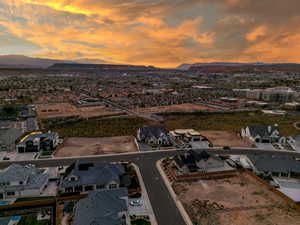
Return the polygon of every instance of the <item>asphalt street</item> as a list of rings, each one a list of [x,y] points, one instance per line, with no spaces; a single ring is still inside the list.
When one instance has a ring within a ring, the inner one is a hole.
[[[64,166],[72,164],[75,161],[83,158],[95,162],[109,162],[126,161],[135,163],[139,168],[141,172],[156,218],[159,225],[186,225],[169,192],[156,167],[156,162],[161,158],[174,156],[184,151],[182,150],[170,150],[166,151],[142,152],[128,154],[93,156],[84,157],[62,158],[35,160],[12,162],[14,161],[4,161],[0,162],[0,168],[6,167],[13,163],[18,163],[24,165],[29,164],[33,164],[39,167],[47,167]],[[297,157],[300,157],[300,153],[283,151],[274,151],[259,149],[245,149],[223,150],[214,148],[216,149],[199,149],[195,151],[208,150],[206,151],[221,154],[258,154],[281,155],[285,155]]]

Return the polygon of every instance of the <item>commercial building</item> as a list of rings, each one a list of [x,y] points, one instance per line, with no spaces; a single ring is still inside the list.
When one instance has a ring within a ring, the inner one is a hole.
[[[289,102],[293,101],[294,97],[296,96],[297,92],[288,87],[273,87],[275,88],[261,89],[255,89],[247,91],[247,95],[246,93],[247,98],[251,99],[267,101],[268,102]]]

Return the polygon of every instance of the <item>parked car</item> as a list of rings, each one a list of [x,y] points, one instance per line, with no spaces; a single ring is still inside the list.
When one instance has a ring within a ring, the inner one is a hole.
[[[132,200],[131,202],[130,200],[130,205],[133,206],[141,206],[142,204],[141,200]]]

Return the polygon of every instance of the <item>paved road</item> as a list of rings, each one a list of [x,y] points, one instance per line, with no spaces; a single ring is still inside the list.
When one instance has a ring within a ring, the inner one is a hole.
[[[158,225],[186,225],[172,198],[159,173],[156,167],[156,162],[163,157],[172,156],[183,152],[183,150],[169,150],[167,151],[143,152],[127,154],[96,156],[82,157],[49,159],[13,162],[9,161],[3,162],[5,161],[0,162],[0,168],[6,167],[12,163],[27,164],[34,164],[38,167],[51,167],[65,165],[69,165],[78,159],[83,158],[96,162],[128,161],[133,162],[139,167],[152,205],[155,215],[157,219]],[[276,151],[253,149],[245,149],[223,150],[215,148],[213,149],[198,149],[197,151],[205,150],[220,154],[259,154],[282,155],[288,155],[298,157],[300,157],[300,153],[294,152]]]

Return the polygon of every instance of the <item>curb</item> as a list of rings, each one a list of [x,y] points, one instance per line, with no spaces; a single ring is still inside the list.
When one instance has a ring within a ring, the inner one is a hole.
[[[180,213],[184,220],[187,225],[193,225],[193,224],[189,216],[184,208],[182,204],[175,193],[169,181],[161,167],[161,164],[162,160],[160,160],[156,162],[156,166],[161,176],[164,181],[165,184],[169,191]]]
[[[131,163],[135,169],[141,186],[142,190],[144,190],[144,192],[149,203],[151,212],[152,212],[152,215],[149,215],[150,220],[151,224],[152,225],[158,225],[157,221],[156,220],[155,215],[153,210],[152,205],[149,198],[148,193],[145,186],[143,179],[138,166],[136,164],[132,163]]]

